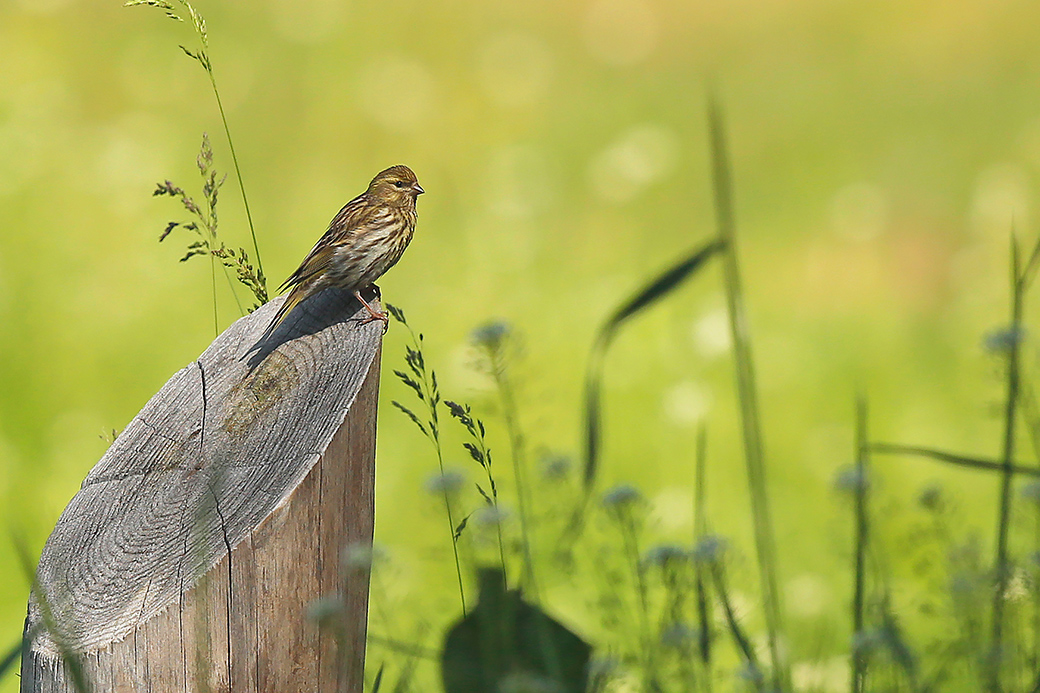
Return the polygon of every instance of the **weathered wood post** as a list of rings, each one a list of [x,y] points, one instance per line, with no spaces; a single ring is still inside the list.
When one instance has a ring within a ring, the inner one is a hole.
[[[365,313],[350,295],[329,289],[303,303],[271,335],[263,335],[281,300],[277,299],[233,324],[194,362],[173,376],[118,436],[63,513],[43,550],[28,611],[23,649],[21,691],[46,693],[78,691],[76,679],[81,673],[91,691],[328,693],[361,693],[368,600],[368,567],[345,567],[341,557],[348,548],[370,549],[372,536],[375,438],[381,323],[359,324]],[[339,645],[307,617],[308,607],[317,599],[338,594],[343,604]]]

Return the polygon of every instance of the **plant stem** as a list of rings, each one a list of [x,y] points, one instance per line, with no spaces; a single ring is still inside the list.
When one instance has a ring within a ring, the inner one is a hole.
[[[211,282],[213,301],[213,315],[215,336],[219,335],[218,311],[216,290],[215,267],[215,259],[210,253],[211,271]]]
[[[711,692],[711,641],[712,637],[707,588],[705,577],[705,566],[699,560],[695,565],[695,588],[698,618],[698,649],[703,668],[703,675],[706,690]],[[707,535],[706,481],[706,460],[707,450],[706,429],[702,422],[698,429],[696,446],[695,506],[694,510],[695,546]]]
[[[442,445],[439,436],[439,422],[438,407],[439,395],[435,377],[431,378],[425,367],[425,357],[423,357],[422,377],[425,394],[424,400],[429,407],[430,419],[430,437],[434,445],[437,457],[439,472],[443,480],[445,474]],[[449,526],[449,536],[451,540],[462,611],[464,618],[467,614],[467,609],[456,532],[456,526],[451,506],[449,489],[445,488],[443,492],[443,498]],[[408,325],[416,351],[422,354],[422,347],[421,334],[418,338]]]
[[[638,613],[642,654],[645,674],[649,682],[651,674],[651,659],[653,654],[650,639],[648,593],[638,543],[636,523],[629,509],[620,509],[618,518],[624,545],[632,569],[639,602],[637,609]]]
[[[517,489],[517,496],[521,533],[522,548],[524,553],[524,584],[530,592],[533,602],[538,604],[539,594],[533,564],[529,531],[526,468],[523,458],[523,437],[518,425],[515,401],[510,383],[505,371],[506,367],[498,350],[492,350],[490,355],[492,359],[491,370],[502,399],[504,417],[510,441],[511,453]]]
[[[407,359],[412,372],[421,383],[404,379],[412,387],[429,411],[428,429],[422,426],[414,414],[396,402],[394,403],[416,421],[423,433],[434,445],[438,463],[438,470],[443,480],[445,474],[442,446],[439,435],[439,420],[438,407],[440,397],[434,369],[427,370],[423,349],[422,334],[417,334],[405,319],[403,314],[390,305],[390,310],[401,323],[408,329],[414,348],[406,347]],[[467,616],[467,609],[456,532],[456,526],[450,500],[450,492],[448,488],[443,488],[443,497],[449,528],[449,536],[452,546],[463,616]]]
[[[216,100],[226,136],[242,198],[256,258],[259,275],[264,278],[264,287],[266,290],[266,275],[263,271],[262,262],[250,210],[239,164],[228,124],[211,64],[209,64],[206,68]]]
[[[1040,672],[1040,587],[1035,584],[1032,585],[1034,605],[1032,620],[1033,630],[1033,642],[1031,666],[1033,670]],[[1035,508],[1035,521],[1034,534],[1035,548],[1038,553],[1034,555],[1040,555],[1040,508]]]
[[[989,690],[993,693],[1000,693],[1003,689],[1000,675],[1003,644],[1003,608],[1008,579],[1008,554],[1007,545],[1011,511],[1012,496],[1011,492],[1014,473],[1013,459],[1015,442],[1015,426],[1020,374],[1019,370],[1020,336],[1024,282],[1020,267],[1019,251],[1016,239],[1011,235],[1011,321],[1010,328],[1012,335],[1008,351],[1007,378],[1002,455],[1002,472],[995,566],[996,584],[993,596],[991,648],[989,667]]]
[[[856,470],[858,483],[855,490],[855,511],[856,523],[854,569],[853,631],[852,669],[850,687],[851,693],[862,693],[864,682],[866,661],[859,640],[864,631],[865,562],[868,539],[868,519],[867,506],[869,450],[868,445],[867,416],[867,404],[861,396],[857,401],[856,410]]]
[[[463,579],[461,573],[461,565],[458,550],[458,543],[456,537],[456,525],[454,521],[449,495],[449,491],[446,488],[443,493],[443,497],[449,526],[449,535],[451,539],[462,610],[464,618],[467,614],[467,609],[465,596]],[[434,438],[434,443],[438,461],[439,471],[442,477],[445,475],[443,461],[442,448],[439,439],[439,433]]]
[[[717,103],[711,95],[708,110],[711,145],[714,190],[719,242],[724,245],[724,279],[734,357],[755,538],[772,670],[772,687],[778,690],[791,689],[788,669],[780,655],[779,640],[781,625],[781,612],[775,572],[776,563],[773,532],[766,488],[764,457],[753,363],[743,302],[739,267],[736,251],[731,179],[722,121]]]
[[[988,471],[1002,471],[1006,468],[1003,463],[997,461],[971,457],[923,447],[884,443],[870,443],[868,447],[871,452],[885,454],[902,454],[926,457],[958,466]],[[1011,469],[1012,473],[1036,477],[1040,477],[1040,469],[1033,467],[1027,467],[1020,464],[1012,464]]]
[[[753,648],[748,638],[741,628],[729,597],[725,579],[724,567],[721,561],[713,561],[711,565],[711,572],[717,593],[723,607],[725,618],[735,642],[743,657],[757,691],[764,691],[762,672]]]

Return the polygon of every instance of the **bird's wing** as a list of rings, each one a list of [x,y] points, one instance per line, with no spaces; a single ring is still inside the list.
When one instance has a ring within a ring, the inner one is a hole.
[[[380,226],[383,211],[380,207],[369,204],[366,198],[362,195],[348,202],[332,220],[327,231],[317,242],[294,273],[281,285],[279,291],[305,284],[310,280],[320,276],[328,269],[337,247],[352,243],[354,238],[371,226]]]

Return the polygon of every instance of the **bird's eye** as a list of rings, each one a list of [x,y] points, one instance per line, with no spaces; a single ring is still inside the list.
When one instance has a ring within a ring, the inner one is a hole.
[[[398,180],[394,182],[395,187],[400,188],[398,189],[405,188],[407,184],[404,180]]]

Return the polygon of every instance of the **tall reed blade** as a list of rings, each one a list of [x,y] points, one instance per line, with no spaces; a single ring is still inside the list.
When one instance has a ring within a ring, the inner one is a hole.
[[[996,580],[993,596],[991,645],[988,688],[991,693],[1000,693],[1003,689],[1001,678],[1001,662],[1003,658],[1003,609],[1009,576],[1008,539],[1010,521],[1014,470],[1015,426],[1020,374],[1019,353],[1024,289],[1027,278],[1021,271],[1018,244],[1012,232],[1011,241],[1011,322],[1009,328],[1011,337],[1008,341],[1007,358],[1006,394],[1002,451],[1002,469],[994,571]]]
[[[743,300],[739,268],[734,241],[735,232],[730,169],[720,111],[714,96],[710,96],[708,110],[714,192],[719,244],[726,249],[723,262],[725,286],[736,372],[737,385],[757,553],[773,676],[772,685],[775,690],[790,690],[790,678],[785,662],[781,661],[779,641],[781,626],[781,611],[775,571],[776,562],[773,530],[766,487],[765,468],[754,371]]]
[[[657,276],[636,292],[616,309],[609,319],[599,328],[589,360],[586,375],[585,398],[585,451],[584,484],[587,492],[592,488],[598,468],[601,431],[601,407],[600,394],[604,357],[618,330],[625,321],[667,295],[702,268],[710,258],[722,249],[722,242],[715,240],[697,249]]]

